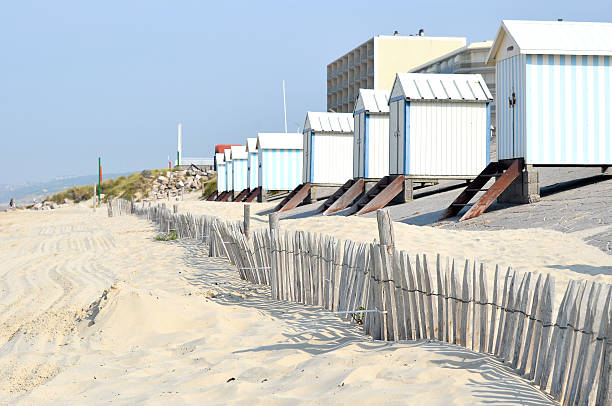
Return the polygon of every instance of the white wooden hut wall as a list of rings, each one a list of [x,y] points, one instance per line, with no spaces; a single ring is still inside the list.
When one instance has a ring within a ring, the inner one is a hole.
[[[218,194],[219,194],[227,190],[226,173],[225,163],[224,158],[224,153],[216,153],[217,171],[217,190]]]
[[[256,188],[259,186],[258,177],[258,152],[256,146],[257,138],[247,138],[247,151],[248,155],[247,170],[248,171],[247,186],[251,190]]]
[[[612,127],[610,115],[612,108],[612,68],[610,64],[612,56],[612,23],[590,23],[535,21],[503,21],[488,59],[496,64],[498,139],[498,159],[523,158],[527,164],[542,165],[612,165]],[[508,100],[517,100],[512,106]]]
[[[389,90],[360,89],[357,101],[355,105],[354,120],[353,169],[353,177],[379,179],[389,174]]]
[[[308,182],[316,184],[343,184],[352,177],[353,169],[353,118],[351,113],[338,113],[308,112],[303,134],[304,142],[303,182]]]
[[[233,167],[231,157],[231,149],[225,149],[224,151],[225,155],[226,169],[226,190],[229,191],[233,191]]]
[[[391,94],[390,105],[390,128],[389,132],[390,152],[390,173],[409,175],[419,177],[470,177],[478,175],[489,162],[489,104],[491,97],[481,75],[405,74],[398,74]]]

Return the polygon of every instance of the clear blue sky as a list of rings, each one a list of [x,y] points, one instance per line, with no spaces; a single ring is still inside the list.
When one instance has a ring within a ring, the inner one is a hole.
[[[287,81],[288,124],[291,132],[303,124],[306,110],[326,110],[326,64],[376,34],[412,34],[423,28],[428,36],[465,36],[470,41],[493,39],[502,19],[530,19],[592,21],[612,21],[612,7],[609,0],[595,1],[386,1],[328,1],[217,1],[3,1],[0,5],[0,184],[51,179],[56,176],[96,174],[97,155],[102,155],[104,172],[136,171],[166,165],[166,158],[176,150],[176,123],[183,122],[183,156],[211,156],[216,143],[239,143],[261,131],[283,131],[281,79]]]

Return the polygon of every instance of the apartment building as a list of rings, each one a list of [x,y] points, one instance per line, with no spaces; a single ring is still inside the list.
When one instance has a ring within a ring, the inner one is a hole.
[[[379,35],[370,39],[334,61],[327,65],[327,111],[342,112],[352,112],[360,88],[391,90],[397,72],[406,72],[427,62],[466,46],[466,37],[432,37],[424,36],[421,29],[419,35],[404,36],[396,35]]]

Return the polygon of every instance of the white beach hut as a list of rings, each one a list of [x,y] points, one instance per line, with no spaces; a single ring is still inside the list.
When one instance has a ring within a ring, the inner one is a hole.
[[[353,176],[353,136],[354,120],[351,113],[307,112],[303,134],[304,158],[302,171],[303,171],[303,183],[319,184],[342,185]]]
[[[248,175],[248,157],[246,147],[246,145],[241,145],[237,146],[232,146],[231,149],[233,185],[234,194],[238,194],[244,191],[246,194]]]
[[[476,177],[489,163],[489,120],[490,114],[489,107],[492,97],[481,74],[442,74],[398,73],[390,94],[389,161],[389,171],[391,175],[403,175],[417,179],[470,179]]]
[[[231,148],[228,148],[224,150],[224,157],[226,165],[225,164],[226,174],[226,191],[231,192],[233,193],[234,189],[233,188],[233,169],[231,157]]]
[[[267,199],[266,191],[290,191],[300,185],[302,178],[303,138],[301,134],[295,133],[259,133],[258,135],[256,147],[258,151],[258,184],[262,187],[262,192],[258,197],[259,201],[263,201]]]
[[[526,165],[569,166],[612,166],[612,73],[611,61],[612,53],[612,23],[569,22],[561,21],[512,21],[504,20],[500,27],[488,57],[488,63],[496,65],[497,103],[498,159],[523,158]]]
[[[217,194],[220,195],[227,190],[226,171],[225,164],[226,166],[225,159],[225,153],[216,153],[215,155],[217,167]]]
[[[388,102],[390,92],[386,90],[360,89],[353,114],[354,118],[353,168],[353,178],[381,178],[389,174],[389,109]]]
[[[248,159],[247,163],[248,167],[247,186],[251,191],[259,186],[258,179],[258,157],[257,142],[257,138],[247,138],[247,149]]]

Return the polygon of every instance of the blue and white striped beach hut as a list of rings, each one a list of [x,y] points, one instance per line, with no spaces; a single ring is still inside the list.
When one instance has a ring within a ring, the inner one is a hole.
[[[303,135],[296,133],[259,133],[256,145],[258,152],[259,165],[258,182],[264,191],[290,191],[294,189],[302,183]]]
[[[376,89],[360,89],[357,100],[355,104],[354,121],[353,166],[353,178],[382,178],[389,174],[389,91]]]
[[[247,178],[248,174],[247,161],[248,155],[247,157],[246,145],[240,145],[238,146],[231,146],[232,171],[233,177],[233,191],[237,194],[247,188]]]
[[[258,179],[258,157],[257,142],[257,138],[247,138],[247,146],[248,162],[247,160],[248,170],[247,186],[251,191],[259,186]]]
[[[229,148],[224,150],[224,157],[226,165],[225,164],[226,174],[226,191],[233,191],[233,169],[231,157],[231,148]]]
[[[217,189],[218,195],[226,191],[227,184],[226,179],[226,173],[225,153],[216,153],[215,156],[217,167]]]
[[[596,23],[553,21],[506,21],[502,23],[487,59],[489,64],[496,64],[498,159],[524,158],[526,164],[560,166],[584,165],[605,166],[612,165],[612,69],[610,65],[612,53],[612,23]]]

